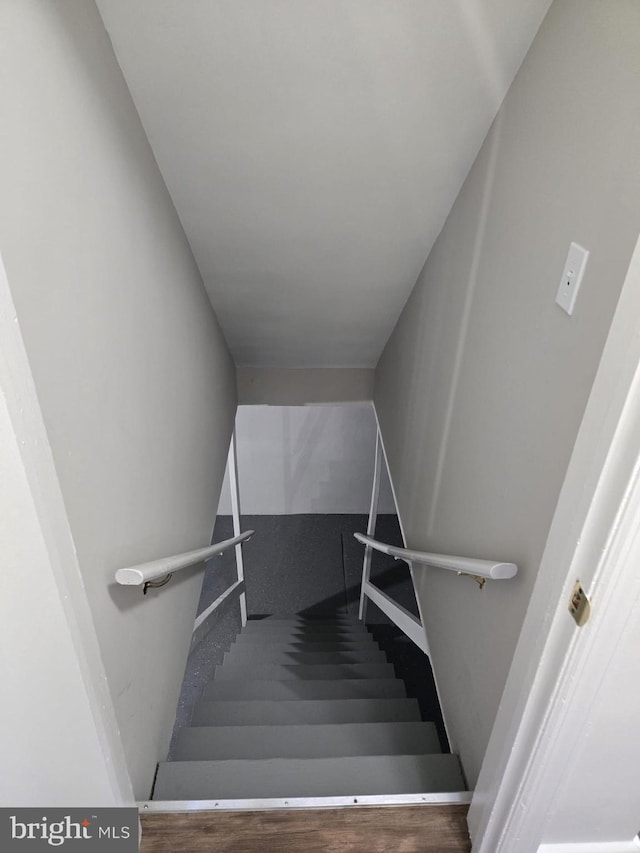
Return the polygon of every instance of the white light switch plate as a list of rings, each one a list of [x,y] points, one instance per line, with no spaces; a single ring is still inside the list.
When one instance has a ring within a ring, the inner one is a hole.
[[[578,292],[584,273],[589,255],[589,251],[577,244],[572,242],[569,251],[562,276],[556,299],[556,303],[561,307],[570,315],[572,314]]]

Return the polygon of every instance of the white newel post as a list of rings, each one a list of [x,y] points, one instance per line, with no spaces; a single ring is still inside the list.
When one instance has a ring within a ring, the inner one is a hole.
[[[373,537],[375,533],[378,505],[382,464],[382,445],[379,432],[377,432],[373,483],[368,525],[367,528],[367,535]],[[366,618],[367,597],[365,593],[366,585],[369,581],[372,557],[372,549],[367,545],[364,556],[359,610],[359,619],[363,622]]]
[[[234,536],[240,535],[240,506],[235,429],[231,439],[228,458],[228,464],[231,498]],[[242,543],[235,545],[235,550],[237,570],[237,577],[239,582],[244,581],[244,575]],[[240,596],[241,623],[243,627],[247,624],[246,594],[243,590]]]

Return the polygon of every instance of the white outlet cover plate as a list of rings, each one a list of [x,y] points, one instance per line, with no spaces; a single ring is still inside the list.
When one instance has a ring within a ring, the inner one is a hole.
[[[589,256],[589,251],[572,241],[563,272],[555,302],[571,316],[573,312],[577,296]]]

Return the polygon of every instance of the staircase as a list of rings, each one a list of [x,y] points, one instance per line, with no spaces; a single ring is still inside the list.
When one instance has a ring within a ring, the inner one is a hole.
[[[288,800],[318,798],[387,797],[464,791],[464,783],[456,756],[441,753],[434,724],[421,721],[417,700],[406,697],[405,688],[363,624],[340,616],[327,619],[297,617],[250,620],[235,641],[194,709],[192,725],[179,731],[170,760],[159,765],[152,799],[163,801],[210,800],[223,807],[222,801]]]

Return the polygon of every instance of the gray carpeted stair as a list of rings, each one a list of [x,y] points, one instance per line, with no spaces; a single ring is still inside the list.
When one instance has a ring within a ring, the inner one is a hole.
[[[404,686],[363,624],[340,617],[325,619],[295,617],[286,620],[272,617],[248,622],[195,706],[190,727],[177,733],[171,760],[159,765],[153,796],[154,800],[249,800],[441,793],[463,791],[464,784],[456,756],[441,753],[434,724],[421,721],[417,700],[406,697]]]
[[[211,681],[205,687],[203,698],[213,700],[229,700],[233,699],[256,700],[262,699],[279,700],[380,698],[401,698],[406,696],[403,683],[394,677],[383,679],[353,679],[298,681],[294,680],[284,681],[253,680],[235,681]]]

